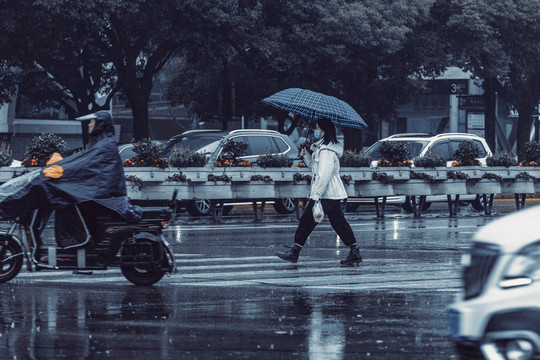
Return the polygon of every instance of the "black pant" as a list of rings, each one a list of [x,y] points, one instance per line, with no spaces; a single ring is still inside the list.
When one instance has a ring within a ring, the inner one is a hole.
[[[332,227],[346,246],[350,246],[356,243],[356,239],[352,230],[345,218],[340,204],[340,200],[321,199],[321,204],[325,213],[329,220]],[[315,201],[310,199],[300,219],[299,225],[295,234],[295,243],[302,246],[304,245],[308,237],[318,223],[313,218],[312,208],[313,208]]]

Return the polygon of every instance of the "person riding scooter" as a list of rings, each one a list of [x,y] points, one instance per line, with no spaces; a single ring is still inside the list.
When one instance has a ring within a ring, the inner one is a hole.
[[[77,119],[82,121],[89,120],[89,142],[86,149],[63,159],[59,154],[54,154],[49,162],[43,169],[33,171],[11,180],[0,186],[0,215],[5,219],[12,219],[28,216],[36,209],[43,211],[43,215],[52,210],[65,209],[74,204],[78,204],[84,207],[84,203],[94,202],[116,213],[127,221],[134,222],[140,219],[142,211],[140,207],[130,203],[127,193],[123,165],[116,146],[112,117],[108,111],[100,111]]]

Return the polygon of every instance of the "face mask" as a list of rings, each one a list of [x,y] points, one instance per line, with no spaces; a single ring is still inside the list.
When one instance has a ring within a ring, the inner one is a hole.
[[[315,139],[320,140],[323,136],[319,130],[317,128],[314,132],[314,135]]]

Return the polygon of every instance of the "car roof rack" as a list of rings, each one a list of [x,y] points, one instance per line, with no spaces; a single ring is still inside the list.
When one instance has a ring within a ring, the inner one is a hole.
[[[428,133],[401,133],[399,134],[395,134],[388,137],[389,138],[395,138],[412,137],[432,137],[435,135]]]
[[[274,130],[258,129],[238,129],[236,130],[232,130],[230,133],[230,134],[246,132],[259,132],[274,133],[279,134],[279,132]]]
[[[463,136],[476,137],[480,137],[476,134],[468,133],[441,133],[443,134],[439,134],[435,135],[435,137],[450,136]]]

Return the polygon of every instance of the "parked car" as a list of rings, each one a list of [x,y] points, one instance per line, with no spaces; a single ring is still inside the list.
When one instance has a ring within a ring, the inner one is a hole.
[[[449,333],[462,359],[478,359],[501,360],[520,359],[525,360],[540,359],[540,228],[537,223],[540,216],[540,206],[535,206],[505,216],[492,222],[478,231],[475,235],[469,252],[462,256],[463,291],[458,295],[457,301],[449,307],[448,313]]]
[[[381,160],[379,149],[382,143],[388,141],[400,143],[404,144],[410,152],[410,160],[420,157],[426,156],[428,153],[439,154],[446,160],[447,166],[451,166],[453,161],[455,161],[454,154],[460,143],[465,142],[470,142],[476,145],[480,151],[479,161],[482,166],[486,166],[486,160],[492,153],[485,139],[473,134],[463,133],[445,133],[436,135],[420,133],[404,133],[402,134],[396,134],[380,140],[365,150],[370,156],[372,160],[372,166],[376,168],[378,160]],[[405,211],[412,212],[413,210],[410,197],[402,196],[393,196],[387,198],[387,204],[401,204]],[[484,209],[481,196],[473,195],[460,195],[460,200],[471,203],[474,209],[479,211]],[[427,196],[423,210],[427,210],[430,206],[432,202],[443,201],[447,201],[446,195],[440,196]],[[351,198],[348,202],[348,209],[351,210],[360,203],[370,201],[363,198]]]
[[[260,154],[269,153],[281,155],[294,159],[298,157],[298,149],[288,136],[272,130],[247,129],[228,131],[206,129],[202,130],[191,130],[174,136],[165,143],[164,157],[169,158],[174,148],[180,146],[206,155],[208,166],[213,166],[213,160],[221,158],[223,146],[229,141],[241,142],[247,144],[246,153],[241,157],[255,164]],[[180,206],[185,208],[192,216],[200,216],[209,215],[211,210],[211,203],[207,198],[187,201],[180,201]],[[287,214],[295,212],[297,206],[294,199],[271,199],[269,203],[273,202],[273,206],[277,213]],[[135,156],[132,149],[127,144],[119,148],[122,159]],[[233,202],[228,202],[223,210],[225,214],[231,211]]]

